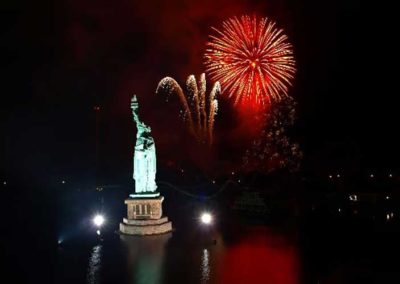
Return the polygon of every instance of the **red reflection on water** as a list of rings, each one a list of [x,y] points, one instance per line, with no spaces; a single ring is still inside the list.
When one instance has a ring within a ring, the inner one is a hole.
[[[222,264],[219,268],[220,283],[239,284],[237,283],[249,284],[263,283],[270,284],[295,284],[300,282],[298,253],[296,247],[290,244],[284,236],[275,234],[266,228],[254,228],[243,238],[238,241],[235,245],[227,246]]]

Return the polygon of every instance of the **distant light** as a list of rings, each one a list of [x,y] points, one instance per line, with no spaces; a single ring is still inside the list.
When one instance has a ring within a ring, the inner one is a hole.
[[[389,174],[389,177],[392,178],[394,176],[391,174]]]
[[[354,194],[350,195],[349,198],[350,200],[355,202],[358,201],[358,196]]]
[[[341,208],[338,208],[338,212],[341,212]]]
[[[340,178],[340,174],[337,174],[337,178]]]
[[[329,175],[329,177],[331,180],[333,176],[331,175]]]
[[[7,185],[7,182],[5,181],[3,181],[3,185]]]
[[[57,243],[59,244],[57,245],[61,245],[63,241],[62,239],[58,239]]]
[[[390,213],[386,214],[386,219],[389,220],[390,218],[390,214],[388,214]]]
[[[236,172],[232,171],[232,175],[236,174],[234,173]]]
[[[93,222],[97,227],[101,227],[104,224],[105,220],[103,216],[101,215],[97,215],[93,218]]]
[[[212,223],[212,219],[213,219],[211,214],[209,213],[203,213],[201,216],[201,222],[205,224],[207,224],[207,225]]]
[[[242,181],[239,179],[238,182],[239,183]]]
[[[390,217],[393,218],[394,217],[394,213],[390,213]]]
[[[385,197],[387,201],[388,200],[390,199],[390,196],[387,196]]]
[[[370,178],[374,178],[374,174],[370,174]]]
[[[214,184],[217,182],[214,180],[211,182]]]
[[[184,169],[181,169],[181,172],[184,173]]]
[[[98,230],[97,229],[96,234],[100,236],[101,234],[100,230]]]
[[[65,184],[67,182],[64,180],[63,179],[62,184]]]

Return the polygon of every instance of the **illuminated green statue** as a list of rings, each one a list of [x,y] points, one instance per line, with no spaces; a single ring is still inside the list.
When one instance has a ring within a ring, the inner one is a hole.
[[[157,186],[155,181],[156,175],[156,155],[154,139],[151,135],[151,128],[140,121],[138,110],[138,104],[136,96],[133,96],[131,100],[131,105],[133,117],[137,127],[136,142],[134,156],[134,168],[133,177],[135,181],[135,194],[130,194],[130,197],[135,198],[141,198],[155,197],[159,196],[159,192],[157,192]]]

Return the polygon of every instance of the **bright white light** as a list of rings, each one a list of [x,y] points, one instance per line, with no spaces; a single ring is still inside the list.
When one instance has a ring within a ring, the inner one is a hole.
[[[101,235],[101,234],[100,230],[97,230],[96,233],[97,235]]]
[[[358,196],[354,194],[352,195],[350,195],[349,198],[351,201],[357,201],[358,200]]]
[[[93,218],[93,222],[97,227],[101,227],[103,224],[105,220],[103,216],[101,215],[97,215]]]
[[[370,177],[373,178],[374,178],[374,174],[370,174]]]
[[[340,178],[340,174],[337,174],[337,178]]]
[[[67,182],[64,180],[63,179],[62,184],[65,184]]]
[[[201,216],[201,222],[208,225],[209,224],[212,222],[212,218],[211,214],[207,213],[203,213]]]
[[[7,182],[5,181],[4,180],[3,185],[7,185]]]
[[[386,200],[389,200],[391,198],[388,196],[386,196]]]

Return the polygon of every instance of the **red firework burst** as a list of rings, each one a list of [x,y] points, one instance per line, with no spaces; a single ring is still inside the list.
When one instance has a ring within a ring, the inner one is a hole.
[[[222,87],[230,96],[235,98],[235,103],[253,101],[257,104],[265,105],[272,100],[278,100],[283,96],[287,96],[288,90],[295,73],[295,61],[293,56],[292,45],[287,41],[287,37],[282,30],[275,27],[275,23],[265,18],[259,20],[255,17],[243,16],[239,18],[231,18],[224,22],[221,30],[213,28],[217,34],[210,36],[211,40],[207,44],[207,49],[205,55],[205,60],[206,70],[213,79],[220,82]]]

